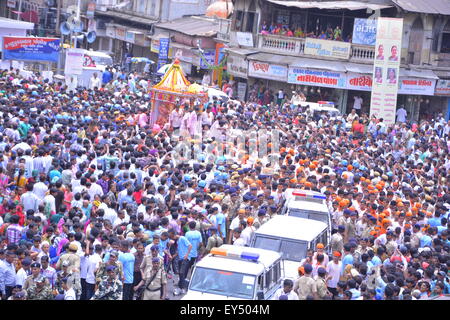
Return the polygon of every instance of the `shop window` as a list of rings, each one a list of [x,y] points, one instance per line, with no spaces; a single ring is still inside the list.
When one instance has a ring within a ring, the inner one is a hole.
[[[258,17],[258,14],[255,12],[247,12],[247,16],[246,25],[244,31],[252,33],[257,31],[256,29]]]
[[[448,21],[444,28],[442,32],[441,48],[440,52],[443,53],[450,53],[450,21]]]
[[[421,59],[421,54],[423,46],[424,32],[423,24],[422,20],[419,16],[414,22],[411,29],[410,34],[408,50],[408,59],[407,63],[411,64],[420,65]]]
[[[244,16],[244,11],[240,10],[237,10],[236,13],[234,23],[234,31],[242,31],[243,20]]]

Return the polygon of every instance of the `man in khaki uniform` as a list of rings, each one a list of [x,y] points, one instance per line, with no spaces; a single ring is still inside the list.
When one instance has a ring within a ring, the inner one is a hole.
[[[330,243],[332,252],[337,251],[342,252],[343,250],[343,246],[344,242],[343,239],[343,235],[345,231],[345,226],[343,225],[339,225],[338,228],[338,232],[334,233],[331,237]]]
[[[78,249],[78,248],[77,244],[73,243],[71,243],[68,248],[68,252],[62,255],[58,261],[56,265],[56,270],[61,270],[61,266],[64,261],[69,261],[68,271],[71,272],[80,272],[80,257],[76,253]]]
[[[22,287],[25,291],[29,288],[35,284],[37,278],[38,279],[41,275],[41,267],[40,263],[35,262],[30,265],[31,269],[31,275],[28,276],[25,281]],[[49,284],[49,282],[47,278],[45,278],[46,285],[47,284]]]
[[[304,265],[304,270],[305,274],[298,279],[296,281],[294,285],[294,289],[298,295],[300,301],[301,300],[306,300],[307,296],[312,296],[317,297],[317,292],[316,283],[311,274],[313,269],[311,265],[311,264],[308,263]]]
[[[160,266],[163,266],[164,262],[164,260],[159,254],[159,249],[156,245],[152,245],[150,248],[151,255],[145,255],[143,259],[139,268],[142,276],[142,279],[152,268],[152,259],[157,257],[160,261]]]
[[[163,268],[160,267],[160,259],[157,257],[152,257],[152,269],[148,268],[145,273],[143,279],[138,285],[134,287],[134,291],[137,291],[140,287],[145,286],[143,294],[142,300],[165,300],[166,294],[167,277],[166,273]]]
[[[316,281],[315,279],[316,283],[317,293],[318,299],[323,300],[327,297],[331,297],[331,296],[327,288],[327,286],[325,278],[326,274],[326,270],[324,268],[320,267],[319,269],[318,267],[318,275]]]

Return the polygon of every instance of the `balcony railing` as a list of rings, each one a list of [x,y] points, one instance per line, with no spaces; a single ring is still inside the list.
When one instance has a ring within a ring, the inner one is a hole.
[[[276,35],[266,35],[258,34],[258,41],[257,45],[259,49],[266,52],[297,56],[304,55],[305,39],[301,38],[288,37]],[[353,62],[368,63],[373,63],[375,52],[374,46],[370,46],[362,45],[351,44],[351,52],[349,60]]]
[[[260,33],[258,43],[258,48],[262,49],[270,52],[283,54],[296,55],[303,54],[304,50],[305,40],[304,38],[297,38],[287,37],[275,35],[261,35]]]

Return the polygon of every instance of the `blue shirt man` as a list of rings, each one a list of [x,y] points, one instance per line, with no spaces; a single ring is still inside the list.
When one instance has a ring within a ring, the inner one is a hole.
[[[222,213],[218,213],[216,216],[216,220],[217,226],[216,226],[219,232],[219,235],[224,238],[226,238],[226,219],[224,214]]]
[[[196,230],[195,231],[196,222],[194,221],[190,221],[189,226],[190,231],[186,232],[185,236],[188,241],[192,244],[192,248],[189,254],[188,259],[196,259],[198,256],[198,249],[200,245],[202,242],[202,237],[200,232]]]
[[[180,260],[183,260],[186,255],[187,255],[189,250],[189,246],[191,246],[191,244],[188,239],[184,236],[181,236],[178,238],[177,245],[178,256]],[[189,256],[188,257],[189,259]]]

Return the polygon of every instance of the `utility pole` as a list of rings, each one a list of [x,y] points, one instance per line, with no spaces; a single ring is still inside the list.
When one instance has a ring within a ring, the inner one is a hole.
[[[22,0],[19,1],[19,6],[18,11],[19,13],[17,15],[17,20],[20,20],[20,18],[22,7]]]
[[[56,19],[56,23],[55,30],[57,34],[61,32],[59,31],[60,27],[60,18],[61,12],[62,0],[56,0],[57,2],[57,6]]]
[[[81,0],[78,0],[77,3],[77,7],[76,20],[77,22],[80,21],[80,5]],[[77,48],[77,42],[78,38],[77,40],[78,33],[76,33],[76,36],[74,38],[74,48]]]

